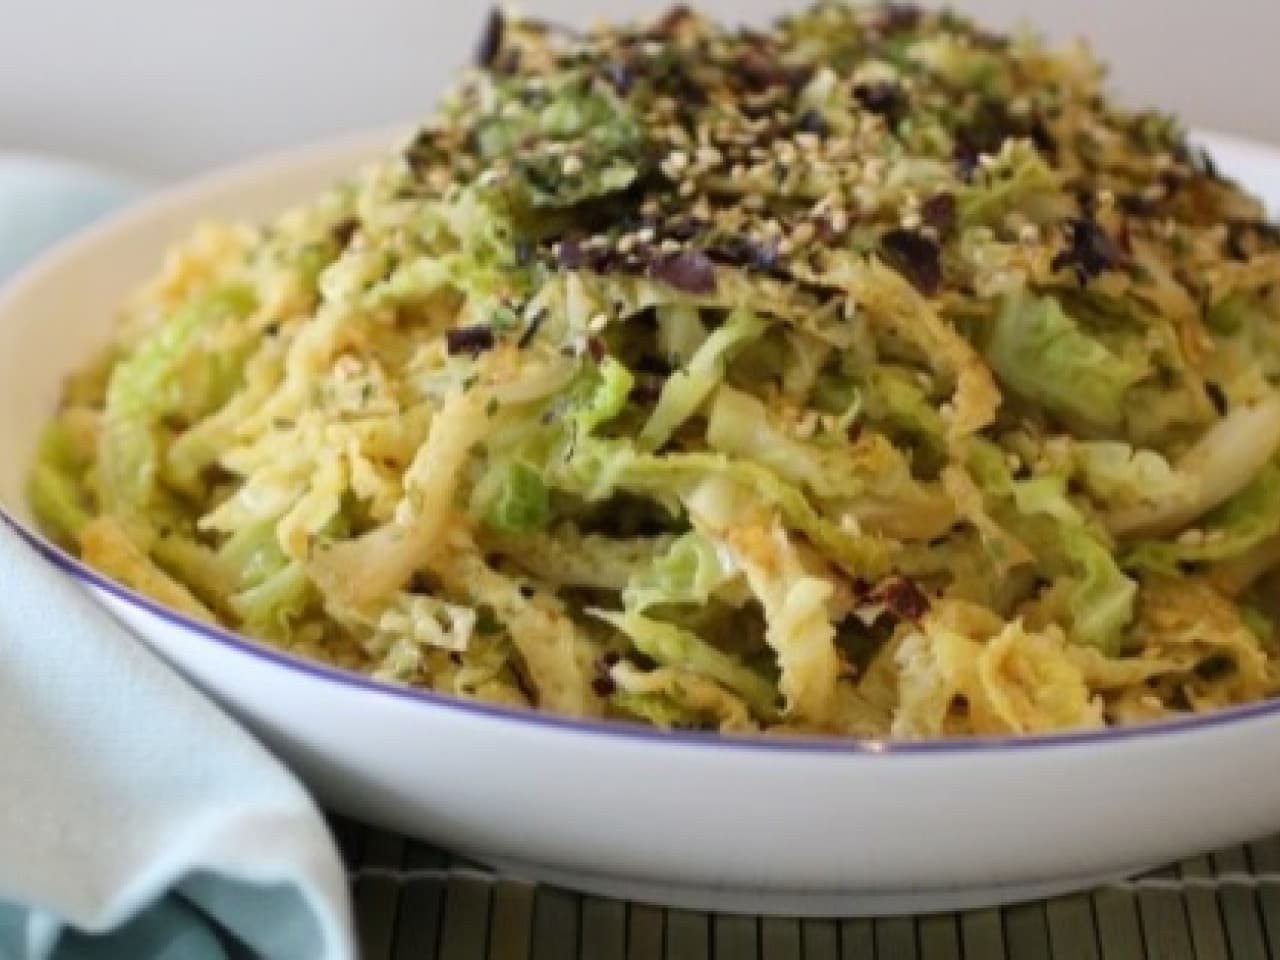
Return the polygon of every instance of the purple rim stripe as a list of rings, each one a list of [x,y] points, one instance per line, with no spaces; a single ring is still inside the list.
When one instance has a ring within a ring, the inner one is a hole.
[[[492,721],[529,725],[594,737],[615,738],[657,744],[718,750],[729,749],[776,753],[905,756],[925,754],[988,754],[1000,751],[1089,746],[1111,742],[1163,737],[1209,730],[1252,720],[1273,719],[1280,714],[1280,699],[1217,710],[1210,713],[1142,726],[1119,727],[1054,734],[997,738],[964,738],[909,741],[796,737],[776,738],[737,736],[695,731],[664,731],[625,722],[578,720],[530,710],[502,707],[414,688],[381,683],[369,677],[295,656],[219,627],[198,622],[131,590],[97,572],[21,522],[0,505],[0,519],[51,564],[76,579],[174,626],[245,655],[320,681],[462,713]]]

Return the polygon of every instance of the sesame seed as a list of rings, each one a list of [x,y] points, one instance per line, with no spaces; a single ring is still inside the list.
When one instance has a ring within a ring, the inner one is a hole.
[[[921,216],[917,211],[912,211],[905,214],[901,219],[901,225],[903,229],[911,231],[918,230],[921,226],[923,221]]]
[[[797,245],[804,245],[814,241],[816,234],[816,229],[813,223],[806,221],[796,226],[792,232],[791,239]]]
[[[1041,238],[1041,232],[1038,226],[1033,223],[1029,223],[1022,226],[1018,233],[1019,240],[1024,244],[1031,245],[1038,243]]]
[[[663,166],[664,172],[671,174],[678,174],[687,169],[690,163],[690,159],[687,153],[678,150],[669,154],[665,160]]]
[[[1176,539],[1177,543],[1184,546],[1195,547],[1204,545],[1206,539],[1204,531],[1196,528],[1191,528],[1180,533]]]
[[[603,313],[598,313],[591,317],[588,323],[588,329],[593,333],[600,333],[606,328],[609,322],[609,318],[607,314]]]
[[[708,146],[703,146],[698,149],[697,154],[697,161],[704,166],[711,167],[719,165],[723,160],[723,156],[720,151],[714,147]]]
[[[819,425],[818,412],[810,410],[804,416],[799,419],[795,425],[795,434],[800,439],[810,439],[816,435]]]
[[[561,165],[561,171],[564,176],[569,177],[573,177],[582,173],[585,168],[583,160],[579,157],[571,154],[566,156]]]

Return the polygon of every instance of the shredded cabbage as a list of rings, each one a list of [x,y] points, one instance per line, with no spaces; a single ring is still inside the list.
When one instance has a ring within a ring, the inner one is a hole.
[[[1272,696],[1280,666],[1280,237],[1258,202],[1203,161],[1173,120],[1121,109],[1104,94],[1101,68],[1081,46],[1054,52],[1029,34],[1003,38],[956,13],[823,1],[759,34],[726,29],[683,7],[652,23],[566,31],[512,12],[498,14],[478,62],[412,137],[343,182],[265,224],[203,224],[123,307],[114,337],[71,377],[35,455],[28,488],[33,513],[52,537],[116,580],[191,616],[381,680],[509,706],[691,729],[868,737],[1004,736],[1144,721]]]

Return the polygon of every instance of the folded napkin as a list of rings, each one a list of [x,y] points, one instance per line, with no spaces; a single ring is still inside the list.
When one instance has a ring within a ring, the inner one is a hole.
[[[245,955],[266,960],[347,960],[354,956],[345,873],[322,817],[303,788],[262,746],[126,632],[67,577],[36,554],[8,525],[0,521],[0,960],[224,960]],[[7,253],[6,215],[17,208],[31,221],[30,177],[15,200],[0,159],[0,280]],[[73,220],[60,199],[77,194],[48,193],[50,216],[65,227]],[[94,210],[78,205],[82,218]]]

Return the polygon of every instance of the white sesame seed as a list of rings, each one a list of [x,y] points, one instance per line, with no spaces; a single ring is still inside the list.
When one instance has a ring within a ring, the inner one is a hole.
[[[919,229],[923,222],[920,214],[915,211],[909,211],[901,219],[901,225],[904,230],[914,231]]]
[[[1179,534],[1176,540],[1181,545],[1194,547],[1203,545],[1205,542],[1205,535],[1204,531],[1196,528],[1192,528],[1186,530]]]
[[[565,157],[561,166],[561,171],[564,176],[569,177],[573,177],[583,172],[585,168],[584,163],[580,157],[571,154]]]
[[[697,159],[700,164],[707,167],[711,167],[719,165],[723,160],[723,156],[719,150],[711,146],[702,146],[697,151]]]
[[[363,371],[364,365],[360,359],[349,354],[343,354],[334,362],[333,372],[336,379],[341,382],[351,381]]]
[[[600,333],[606,328],[609,322],[609,318],[607,314],[599,313],[592,316],[588,323],[588,329],[593,333]]]
[[[817,411],[810,410],[795,423],[795,432],[798,438],[803,439],[810,439],[816,434],[819,424]]]
[[[1019,240],[1023,243],[1029,245],[1035,244],[1039,242],[1041,238],[1041,233],[1039,227],[1033,223],[1027,223],[1022,226],[1018,233]]]
[[[795,244],[802,245],[810,243],[816,237],[816,230],[814,226],[811,222],[805,221],[796,226],[792,233],[792,239]]]

